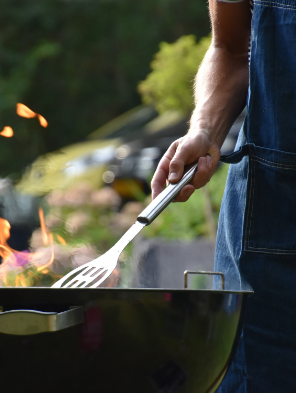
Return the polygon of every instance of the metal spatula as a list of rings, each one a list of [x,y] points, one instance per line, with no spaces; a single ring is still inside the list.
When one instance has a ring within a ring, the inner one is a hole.
[[[94,260],[85,264],[82,266],[73,270],[54,284],[52,288],[66,288],[88,287],[95,288],[99,286],[103,281],[107,279],[116,267],[120,255],[124,249],[142,229],[145,226],[150,224],[165,208],[170,202],[172,202],[181,189],[193,179],[198,165],[196,163],[186,172],[178,183],[174,184],[170,184],[147,206],[137,218],[137,220],[131,227],[111,249],[101,256]]]

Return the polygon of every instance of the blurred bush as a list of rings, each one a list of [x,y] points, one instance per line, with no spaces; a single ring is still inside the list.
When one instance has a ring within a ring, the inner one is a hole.
[[[44,205],[46,213],[46,225],[53,232],[54,236],[61,236],[67,244],[76,246],[89,244],[95,247],[99,253],[105,253],[125,233],[136,220],[140,213],[150,201],[150,197],[144,202],[129,202],[123,205],[118,194],[112,188],[108,187],[98,190],[92,189],[88,184],[84,183],[74,189],[66,191],[54,191],[46,197]],[[170,240],[191,240],[199,236],[208,236],[210,230],[205,215],[205,196],[201,190],[197,190],[189,200],[185,203],[170,204],[155,220],[152,224],[146,227],[140,234],[146,237],[160,237]],[[221,165],[210,182],[208,187],[212,209],[217,224],[228,168],[228,165]]]
[[[143,82],[138,85],[138,90],[142,96],[143,103],[154,105],[158,112],[162,113],[168,110],[176,110],[185,115],[189,114],[193,108],[194,101],[193,98],[193,84],[196,73],[211,42],[211,36],[205,37],[196,43],[196,38],[193,34],[179,38],[175,43],[171,44],[164,42],[160,43],[160,51],[156,53],[153,60],[150,64],[152,71]]]

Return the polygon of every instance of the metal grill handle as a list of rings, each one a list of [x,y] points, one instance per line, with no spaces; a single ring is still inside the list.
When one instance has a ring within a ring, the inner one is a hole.
[[[184,289],[188,289],[188,274],[197,274],[214,275],[219,275],[221,278],[221,286],[223,291],[225,288],[225,279],[224,274],[220,272],[202,271],[191,271],[187,270],[185,271],[184,272]]]
[[[30,335],[48,332],[53,332],[62,330],[80,324],[84,322],[84,312],[83,307],[73,307],[67,311],[59,313],[49,312],[43,312],[32,310],[17,310],[2,312],[2,307],[0,314],[0,333],[12,335]]]

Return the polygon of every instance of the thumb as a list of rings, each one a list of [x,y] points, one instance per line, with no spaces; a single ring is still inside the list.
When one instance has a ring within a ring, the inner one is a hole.
[[[194,154],[192,154],[193,146],[192,147],[189,143],[185,143],[188,141],[181,141],[184,142],[180,144],[177,149],[175,154],[170,163],[168,180],[173,183],[177,182],[182,176],[184,172],[184,169],[185,165],[186,165],[198,160],[196,159],[200,158]]]
[[[173,183],[178,181],[182,176],[184,171],[184,167],[185,165],[184,160],[183,160],[178,157],[174,157],[170,164],[168,180]]]

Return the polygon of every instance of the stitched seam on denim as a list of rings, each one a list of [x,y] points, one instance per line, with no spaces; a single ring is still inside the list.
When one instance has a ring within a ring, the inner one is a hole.
[[[267,7],[283,9],[287,9],[296,10],[296,7],[292,5],[288,5],[279,3],[271,3],[270,1],[266,1],[262,0],[260,1],[254,1],[254,5],[259,4],[257,5],[262,5]]]
[[[263,164],[264,165],[281,169],[287,170],[291,170],[294,168],[296,171],[296,165],[292,165],[276,163],[272,162],[273,161],[266,160],[260,157],[256,156],[254,156],[254,160]]]
[[[253,247],[249,246],[250,249],[259,250],[268,250],[273,251],[288,252],[295,252],[296,254],[296,250],[291,249],[285,250],[287,249],[279,249],[273,248],[263,247],[265,248],[261,247],[263,248],[257,247]]]
[[[259,252],[267,254],[276,254],[281,255],[279,254],[288,255],[296,255],[296,251],[292,250],[278,250],[281,252],[273,252],[272,253],[273,249],[267,249],[267,251],[263,251],[260,249],[255,249],[253,250],[248,248],[244,251],[249,252],[257,253]]]
[[[248,248],[249,244],[249,240],[251,228],[251,222],[253,207],[254,191],[254,187],[253,183],[255,183],[255,177],[253,182],[254,172],[253,153],[254,152],[250,151],[250,192],[249,196],[250,196],[248,203],[247,214],[247,226],[246,235],[245,248]]]
[[[267,0],[256,0],[254,1],[254,5],[257,4],[262,4],[264,5],[266,3],[270,4],[273,8],[274,4],[276,9],[277,5],[278,6],[289,8],[296,8],[296,6],[292,5],[285,4],[271,1]]]
[[[255,161],[259,162],[260,160],[268,162],[274,164],[273,162],[263,159],[257,156],[254,156],[251,151],[250,156],[251,163],[250,170],[250,197],[248,205],[247,217],[247,237],[245,243],[245,251],[256,252],[269,253],[273,252],[279,254],[296,254],[296,250],[277,249],[267,248],[253,247],[249,245],[250,241],[251,226],[253,211],[254,203],[255,181]],[[283,169],[292,169],[290,168],[282,168],[282,164],[276,165],[272,165],[265,163],[261,162],[264,165],[271,167],[277,167]],[[250,210],[251,207],[251,212]]]
[[[252,156],[252,166],[253,164],[252,172],[253,184],[252,195],[251,210],[250,221],[249,228],[248,245],[249,246],[250,237],[251,231],[251,227],[253,212],[254,207],[254,203],[255,185],[256,181],[255,168],[255,164],[253,158],[255,156]]]

